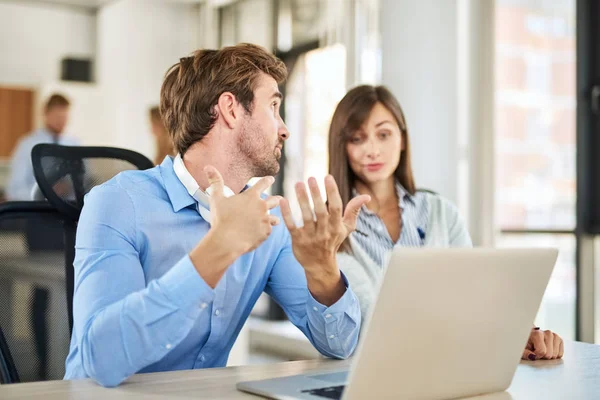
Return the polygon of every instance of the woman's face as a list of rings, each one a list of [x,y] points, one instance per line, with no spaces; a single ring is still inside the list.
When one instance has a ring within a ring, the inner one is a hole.
[[[361,128],[353,133],[346,146],[349,164],[355,175],[366,184],[370,184],[387,180],[393,175],[400,161],[401,153],[404,148],[400,129],[392,113],[382,104],[377,102],[371,111],[369,116]]]

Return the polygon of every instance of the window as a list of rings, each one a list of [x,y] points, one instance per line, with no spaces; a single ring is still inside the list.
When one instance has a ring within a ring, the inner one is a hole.
[[[314,176],[318,181],[322,192],[325,197],[325,191],[323,180],[328,172],[328,134],[330,121],[337,104],[345,94],[346,88],[346,54],[344,46],[339,44],[310,51],[299,57],[286,84],[286,97],[285,101],[286,115],[286,123],[291,133],[290,137],[285,145],[286,158],[284,188],[284,195],[289,199],[294,217],[298,222],[302,220],[299,206],[296,200],[294,187],[295,183],[301,181],[306,182],[309,177]]]
[[[535,323],[555,331],[567,339],[575,339],[576,275],[576,240],[574,232],[576,221],[576,123],[576,78],[575,0],[556,1],[542,0],[496,0],[495,63],[496,89],[495,97],[496,185],[497,244],[501,247],[557,247],[561,252]]]

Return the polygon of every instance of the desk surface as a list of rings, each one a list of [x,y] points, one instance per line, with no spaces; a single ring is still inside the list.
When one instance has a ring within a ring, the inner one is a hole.
[[[66,399],[76,400],[81,399],[97,400],[112,399],[197,399],[201,398],[214,399],[256,399],[256,397],[235,391],[235,383],[240,381],[278,377],[312,371],[323,371],[339,369],[349,365],[349,361],[312,360],[266,365],[259,365],[213,369],[184,371],[135,375],[119,387],[105,390],[89,380],[75,381],[54,381],[0,386],[0,398],[4,400],[21,399],[45,399],[49,400]],[[571,400],[600,398],[600,346],[570,342],[565,346],[565,360],[553,361],[521,362],[508,393],[480,398],[500,398],[508,400],[539,399],[567,399]]]

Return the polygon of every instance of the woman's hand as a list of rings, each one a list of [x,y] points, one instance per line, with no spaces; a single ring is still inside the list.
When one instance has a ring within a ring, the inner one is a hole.
[[[563,358],[564,348],[564,344],[562,338],[549,330],[544,331],[537,328],[533,328],[530,334],[528,342],[521,359],[533,361],[542,359],[547,360]]]

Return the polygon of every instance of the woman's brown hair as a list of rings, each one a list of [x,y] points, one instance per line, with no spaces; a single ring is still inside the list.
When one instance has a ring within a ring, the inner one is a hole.
[[[411,156],[407,125],[402,108],[391,92],[384,86],[361,85],[350,90],[339,103],[333,115],[329,132],[329,172],[334,178],[339,188],[344,208],[352,198],[352,192],[356,178],[350,167],[347,154],[347,143],[355,132],[361,128],[368,118],[374,106],[379,102],[392,113],[400,129],[404,149],[398,166],[394,173],[395,177],[410,194],[414,194],[416,190],[411,164]],[[346,245],[341,249],[347,249]]]

